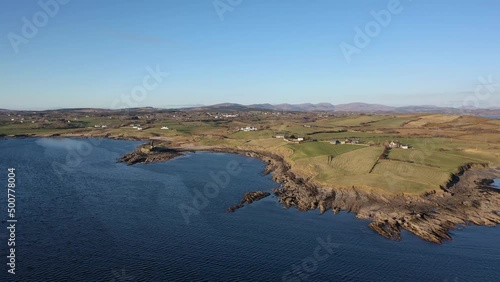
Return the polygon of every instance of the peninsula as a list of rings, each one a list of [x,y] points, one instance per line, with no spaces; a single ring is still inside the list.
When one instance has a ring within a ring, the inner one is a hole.
[[[129,164],[167,161],[189,151],[205,151],[241,154],[262,159],[267,165],[266,173],[272,173],[273,177],[281,186],[268,192],[260,191],[244,196],[241,206],[273,193],[286,208],[294,207],[302,211],[318,209],[321,213],[345,211],[355,213],[358,218],[370,220],[370,227],[384,237],[399,240],[404,229],[430,242],[439,243],[451,238],[450,230],[469,224],[492,226],[500,223],[500,191],[490,186],[492,179],[500,178],[500,120],[455,111],[450,113],[428,112],[404,112],[385,109],[369,112],[333,111],[316,107],[309,111],[238,107],[230,104],[225,106],[170,110],[149,108],[119,110],[77,109],[53,111],[0,111],[0,135],[4,137],[95,137],[142,140],[146,143],[119,160]],[[232,212],[240,207],[230,206]]]

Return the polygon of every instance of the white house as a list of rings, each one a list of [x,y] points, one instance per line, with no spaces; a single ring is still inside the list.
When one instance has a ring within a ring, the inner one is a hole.
[[[258,129],[254,127],[252,127],[246,126],[248,127],[244,127],[240,128],[240,131],[248,132],[251,131],[255,131]]]
[[[401,145],[401,147],[399,148],[404,149],[409,149],[409,146],[407,145]]]
[[[297,141],[301,142],[305,140],[304,139],[303,137],[299,137],[298,136]]]
[[[390,148],[398,148],[400,146],[399,142],[397,142],[391,141],[389,145]]]
[[[163,130],[167,130],[170,129],[166,126],[162,126],[161,129]]]

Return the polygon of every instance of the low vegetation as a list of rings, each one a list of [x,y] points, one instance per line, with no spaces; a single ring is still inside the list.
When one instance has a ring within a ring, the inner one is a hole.
[[[387,115],[312,113],[260,111],[230,111],[231,117],[223,117],[220,113],[172,110],[137,109],[125,111],[88,110],[33,112],[0,112],[0,136],[64,136],[73,137],[84,136],[150,139],[158,140],[168,146],[213,146],[263,150],[282,155],[291,165],[291,170],[319,185],[344,188],[355,187],[392,193],[403,193],[416,194],[437,190],[448,182],[452,174],[465,164],[477,163],[500,166],[500,124],[498,120],[469,116],[435,114]],[[398,147],[385,150],[391,141],[409,145],[408,149]],[[256,127],[256,131],[243,132],[239,128]],[[357,140],[360,144],[350,144],[353,140]]]

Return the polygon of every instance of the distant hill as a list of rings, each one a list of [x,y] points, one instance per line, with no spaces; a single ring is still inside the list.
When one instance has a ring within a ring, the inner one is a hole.
[[[329,103],[322,103],[314,104],[310,103],[298,104],[289,104],[285,103],[283,104],[272,105],[270,104],[256,104],[250,105],[247,107],[252,108],[269,110],[282,111],[335,111],[335,106]]]
[[[388,106],[376,104],[358,103],[351,103],[347,104],[342,104],[338,105],[335,107],[335,111],[344,112],[391,112],[395,110],[396,108]]]
[[[500,115],[500,111],[499,107],[486,109],[466,109],[447,107],[441,107],[429,105],[394,107],[379,104],[359,103],[351,103],[334,105],[330,103],[320,103],[314,104],[310,103],[294,104],[283,103],[281,104],[257,104],[245,105],[234,103],[222,103],[213,105],[172,108],[139,107],[135,108],[119,109],[85,108],[73,108],[59,109],[40,111],[41,112],[59,112],[102,113],[119,112],[125,110],[131,113],[135,113],[139,114],[154,111],[213,111],[223,112],[246,111],[286,111],[309,112],[328,112],[351,113],[433,113],[456,114],[471,114],[485,116],[495,116]],[[16,111],[14,110],[0,109],[0,112],[23,112],[22,110]]]
[[[328,112],[355,112],[366,113],[389,112],[400,112],[404,113],[421,112],[437,112],[446,110],[448,112],[453,108],[443,108],[432,106],[418,106],[396,107],[386,106],[386,105],[362,103],[354,103],[334,105],[330,103],[322,103],[314,104],[310,103],[296,104],[281,103],[283,104],[258,104],[244,105],[233,103],[225,103],[208,106],[188,108],[192,110],[200,110],[239,111],[261,110],[278,111],[300,111],[311,112],[315,111]],[[455,111],[459,111],[458,109],[454,109]]]
[[[322,103],[314,104],[310,103],[296,104],[291,104],[285,103],[272,105],[268,103],[262,104],[243,105],[234,103],[225,103],[208,106],[188,108],[185,108],[190,110],[221,111],[248,111],[257,110],[280,111],[299,111],[312,112],[316,111],[325,112],[342,112],[365,113],[439,113],[460,114],[467,113],[476,114],[495,113],[499,111],[494,109],[463,109],[447,107],[441,107],[429,105],[408,106],[400,107],[395,107],[378,104],[360,103],[353,103],[334,105],[330,103]]]
[[[234,103],[220,103],[222,104],[217,104],[208,106],[204,106],[188,108],[184,108],[184,110],[206,111],[247,111],[252,109],[250,108],[252,107]]]

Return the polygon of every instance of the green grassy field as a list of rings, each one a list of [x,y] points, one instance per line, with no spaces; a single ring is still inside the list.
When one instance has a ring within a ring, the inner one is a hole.
[[[317,122],[316,121],[315,125],[320,126],[330,126],[343,127],[360,126],[365,123],[374,122],[386,119],[388,118],[388,116],[382,115],[355,115],[351,116],[338,118],[334,118]]]
[[[147,139],[153,137],[172,141],[181,144],[220,146],[249,149],[264,150],[281,155],[291,164],[292,170],[296,173],[326,187],[355,187],[378,190],[390,193],[420,193],[439,189],[460,166],[470,163],[487,163],[493,166],[500,166],[500,121],[469,116],[432,114],[412,115],[356,115],[327,117],[317,114],[299,114],[287,116],[276,116],[253,114],[249,117],[224,120],[207,120],[208,116],[202,114],[196,119],[188,118],[189,114],[156,119],[150,118],[140,120],[129,118],[110,117],[90,114],[71,119],[79,128],[57,128],[65,125],[60,116],[49,122],[44,121],[37,115],[35,123],[12,121],[12,116],[0,115],[0,134],[7,135],[34,134],[40,136],[49,136],[55,134],[74,136],[81,134],[100,136],[134,137]],[[387,159],[379,159],[384,149],[384,145],[391,141],[397,141],[410,145],[411,149],[405,150],[396,148],[391,150]],[[277,133],[306,137],[307,142],[293,143],[271,137]],[[327,142],[334,139],[343,140],[347,138],[359,138],[363,145],[335,145]],[[258,131],[242,132],[237,129],[246,126],[259,127]],[[145,130],[139,131],[131,127],[131,124],[140,124]],[[108,128],[94,128],[94,125],[108,125]],[[168,126],[171,130],[161,130],[161,126]]]
[[[384,134],[380,134],[368,132],[347,131],[347,132],[324,133],[320,133],[312,134],[308,135],[309,138],[318,140],[329,141],[335,139],[343,140],[347,138],[358,138],[364,141],[370,141],[374,140],[375,141],[379,140],[382,141],[387,139],[396,138],[395,135]]]
[[[295,144],[289,144],[286,146],[294,151],[293,155],[290,157],[294,160],[305,158],[310,158],[320,156],[328,156],[332,155],[337,156],[344,153],[355,150],[360,149],[365,147],[358,145],[349,145],[351,144],[336,145],[325,142],[305,142],[307,143]]]
[[[367,147],[357,146],[361,148],[355,150],[349,151],[334,157],[329,163],[328,159],[328,155],[324,155],[300,159],[295,162],[299,168],[308,168],[309,172],[316,172],[316,179],[325,184],[330,183],[341,184],[336,181],[340,178],[356,178],[365,175],[367,175],[376,162],[378,158],[383,151],[383,147]],[[346,145],[337,145],[341,147]]]
[[[397,128],[399,127],[404,123],[409,121],[413,119],[410,117],[389,117],[389,118],[381,120],[371,123],[365,125],[366,128],[370,129],[391,128]]]

